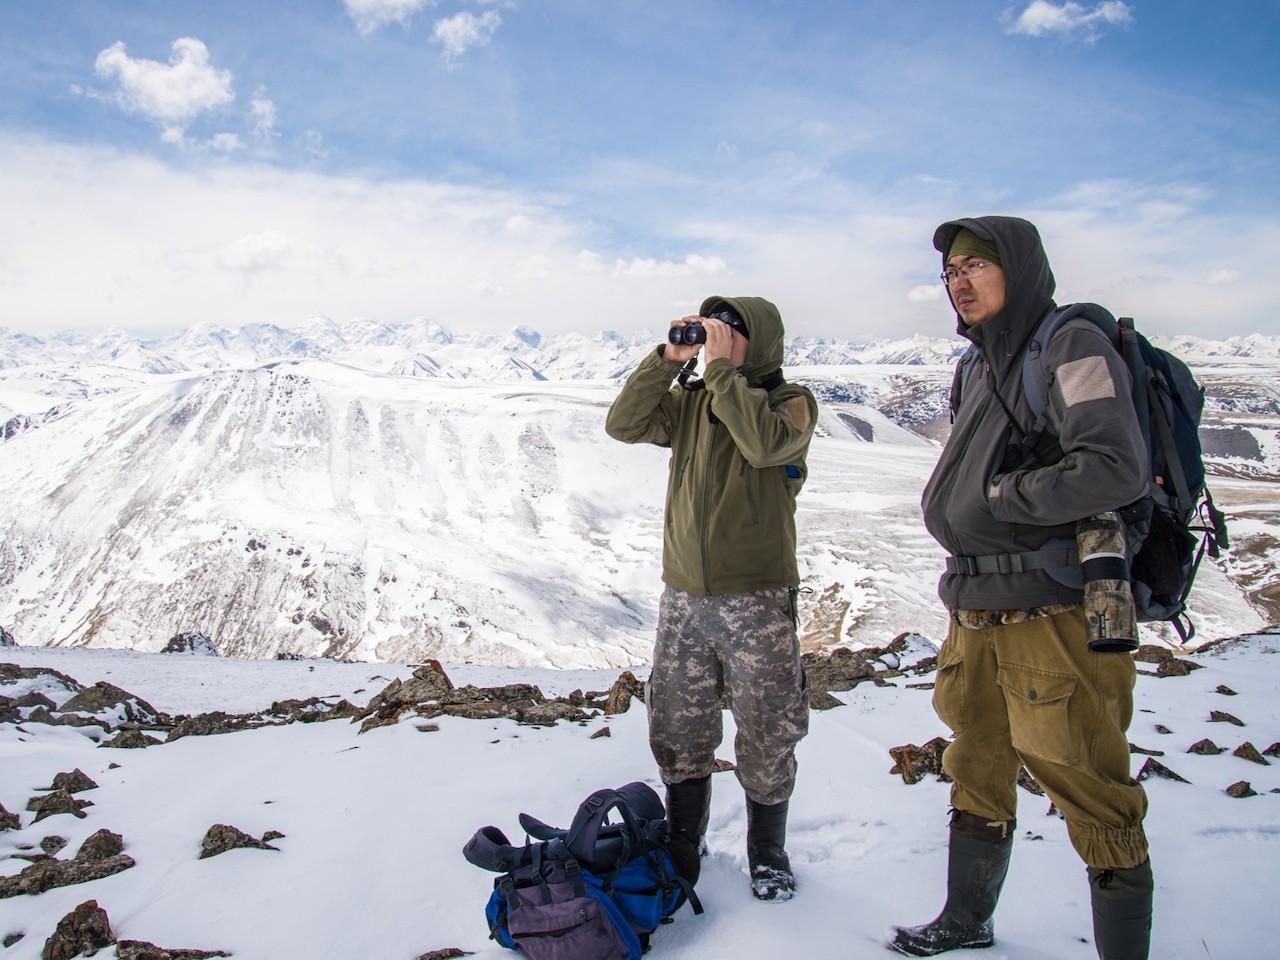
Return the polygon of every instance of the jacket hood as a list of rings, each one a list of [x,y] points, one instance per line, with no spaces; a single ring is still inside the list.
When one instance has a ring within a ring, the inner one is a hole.
[[[758,383],[783,366],[785,332],[780,313],[775,304],[761,297],[736,297],[710,296],[701,304],[699,316],[707,316],[723,305],[731,306],[743,319],[749,332],[747,359],[740,369],[751,385]]]
[[[1054,306],[1053,296],[1056,285],[1037,227],[1025,219],[1003,216],[987,216],[948,221],[938,227],[933,236],[934,247],[941,253],[944,270],[951,245],[960,229],[968,229],[981,238],[995,244],[999,253],[1006,283],[1006,305],[994,317],[980,324],[966,326],[957,312],[957,329],[960,335],[978,344],[990,365],[1003,371],[1017,359],[1039,320]]]

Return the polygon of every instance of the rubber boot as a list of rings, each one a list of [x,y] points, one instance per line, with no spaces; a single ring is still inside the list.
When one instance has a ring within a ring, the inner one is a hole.
[[[1095,944],[1100,960],[1148,960],[1152,921],[1154,880],[1149,859],[1135,868],[1109,870],[1088,867],[1091,895]]]
[[[795,891],[795,880],[785,848],[788,801],[771,805],[760,804],[747,798],[747,845],[752,891],[757,899],[769,902],[781,902],[791,899]]]
[[[672,835],[684,837],[700,857],[706,857],[707,851],[705,836],[709,821],[711,790],[711,775],[666,785],[666,818]]]
[[[949,845],[947,897],[943,910],[931,923],[911,928],[895,928],[889,947],[899,953],[910,956],[927,957],[955,949],[991,947],[994,942],[993,915],[1007,872],[1012,845],[1013,821],[992,823],[959,810],[952,817]]]

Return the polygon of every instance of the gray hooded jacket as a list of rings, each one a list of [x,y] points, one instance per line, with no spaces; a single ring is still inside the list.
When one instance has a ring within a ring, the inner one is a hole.
[[[1147,489],[1144,445],[1130,393],[1130,376],[1119,354],[1098,328],[1084,320],[1069,320],[1048,345],[1046,355],[1050,376],[1049,415],[1057,431],[1062,455],[1052,463],[1004,462],[1012,427],[1000,398],[1026,434],[1035,422],[1021,386],[1022,355],[1039,321],[1054,307],[1055,282],[1036,227],[1027,221],[1009,217],[986,217],[945,222],[935,231],[934,244],[945,261],[952,242],[962,227],[997,245],[1006,280],[1007,300],[1003,309],[988,321],[969,327],[957,315],[958,333],[976,345],[982,356],[963,393],[950,438],[923,493],[922,507],[928,531],[953,557],[1032,553],[1056,538],[1074,542],[1076,520],[1138,501]],[[1042,569],[1017,573],[943,574],[938,587],[941,600],[952,610],[1018,610],[1082,600],[1081,589],[1061,583]]]

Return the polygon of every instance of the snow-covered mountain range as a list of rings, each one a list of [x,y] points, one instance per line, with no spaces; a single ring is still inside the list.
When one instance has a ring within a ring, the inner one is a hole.
[[[522,327],[503,335],[455,335],[429,319],[389,325],[316,319],[301,329],[197,327],[149,341],[113,329],[97,337],[0,335],[0,623],[22,644],[114,646],[157,651],[177,632],[203,632],[224,654],[266,658],[283,652],[350,658],[600,668],[646,662],[655,621],[666,452],[617,444],[603,433],[604,413],[625,374],[659,338],[655,333],[544,336]],[[820,398],[821,416],[800,512],[805,647],[885,643],[904,630],[939,637],[944,625],[933,590],[942,556],[919,523],[917,499],[947,431],[946,392],[961,340],[917,337],[869,344],[799,338],[788,343],[788,377],[808,383]],[[1275,486],[1280,476],[1280,337],[1165,341],[1194,366],[1210,397],[1202,434],[1212,463],[1214,497],[1231,518],[1233,550],[1221,564],[1204,563],[1193,600],[1202,639],[1253,631],[1280,618],[1280,563]]]

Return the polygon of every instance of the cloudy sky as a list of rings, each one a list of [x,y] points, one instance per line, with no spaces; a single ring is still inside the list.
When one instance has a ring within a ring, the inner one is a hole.
[[[1025,216],[1039,224],[1059,281],[1058,301],[1097,300],[1155,333],[1280,334],[1274,262],[1280,251],[1280,5],[1273,0],[975,1],[804,0],[10,0],[0,6],[0,327],[35,333],[120,327],[145,337],[197,323],[297,325],[313,315],[393,321],[428,315],[456,332],[528,325],[543,332],[657,329],[713,293],[765,295],[779,303],[791,333],[863,339],[953,330],[930,237],[940,220],[989,212]]]

